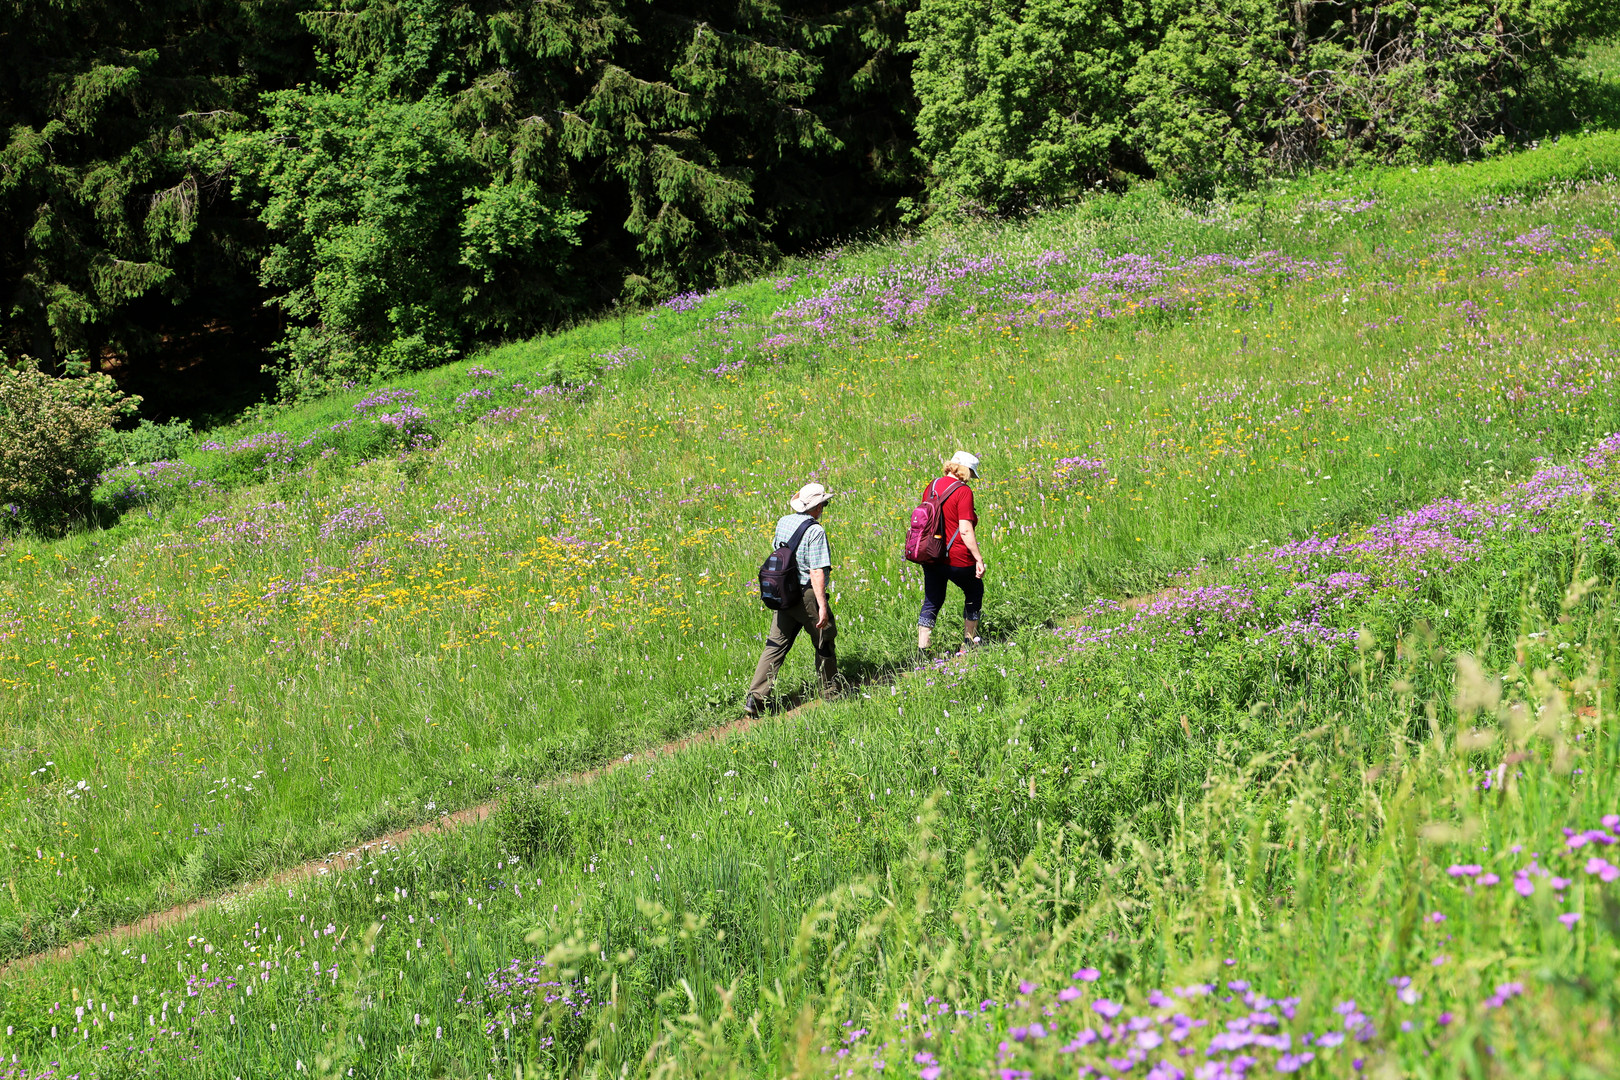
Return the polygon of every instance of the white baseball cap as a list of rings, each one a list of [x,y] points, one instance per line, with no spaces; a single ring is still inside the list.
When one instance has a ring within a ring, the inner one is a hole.
[[[804,485],[791,500],[790,505],[795,512],[805,513],[829,501],[833,496],[820,483],[812,483]]]
[[[957,450],[950,459],[950,463],[956,463],[967,467],[973,477],[977,478],[979,474],[980,459],[972,453],[962,450]]]

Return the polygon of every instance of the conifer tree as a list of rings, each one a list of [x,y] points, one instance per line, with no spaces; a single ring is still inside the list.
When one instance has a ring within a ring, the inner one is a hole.
[[[414,98],[437,86],[491,169],[568,195],[589,217],[584,262],[612,272],[597,283],[612,298],[626,274],[660,290],[740,272],[787,243],[802,243],[836,229],[877,225],[910,182],[915,163],[909,151],[910,86],[902,46],[907,4],[879,2],[851,5],[698,0],[652,5],[614,0],[553,0],[532,6],[486,0],[355,0],[341,11],[306,17],[343,66],[375,73],[397,97]]]
[[[899,48],[905,9],[880,3],[854,8],[698,0],[654,6],[620,0],[557,0],[522,6],[502,0],[353,0],[338,9],[309,12],[302,18],[325,52],[320,82],[267,99],[268,129],[231,136],[222,157],[272,237],[262,279],[293,320],[281,345],[288,384],[299,391],[437,362],[478,337],[523,334],[610,301],[646,301],[682,287],[745,276],[786,248],[838,231],[880,225],[914,173],[904,117],[911,101]],[[430,254],[401,259],[386,238],[413,252]]]
[[[104,350],[124,351],[140,346],[145,318],[136,310],[142,303],[181,301],[200,281],[236,274],[239,247],[250,241],[238,213],[209,214],[221,192],[189,163],[189,149],[235,124],[249,122],[258,89],[298,71],[292,0],[75,0],[11,0],[0,7],[0,353],[29,357],[51,369],[81,369],[96,364]]]

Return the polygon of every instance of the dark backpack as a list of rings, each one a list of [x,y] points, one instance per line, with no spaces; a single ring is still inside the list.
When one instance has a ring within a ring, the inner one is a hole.
[[[955,533],[947,540],[943,534],[943,504],[964,482],[957,480],[942,495],[936,490],[937,480],[930,483],[919,506],[912,514],[904,548],[904,559],[924,565],[941,563],[946,559],[957,538]]]
[[[803,592],[796,556],[796,552],[808,528],[817,522],[812,518],[800,524],[788,542],[777,547],[760,566],[758,579],[761,603],[767,608],[773,610],[784,610],[792,607],[800,602]]]

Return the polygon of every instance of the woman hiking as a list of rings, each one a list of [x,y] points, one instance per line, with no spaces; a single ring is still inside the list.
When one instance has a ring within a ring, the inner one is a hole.
[[[981,643],[978,632],[984,592],[985,562],[978,544],[975,527],[978,521],[972,491],[967,482],[978,477],[979,458],[967,451],[957,451],[943,466],[941,476],[930,483],[923,493],[923,499],[942,498],[941,514],[946,550],[944,561],[923,565],[924,593],[918,621],[918,657],[923,659],[930,644],[937,618],[945,602],[948,584],[955,584],[963,594],[964,639],[958,655]]]

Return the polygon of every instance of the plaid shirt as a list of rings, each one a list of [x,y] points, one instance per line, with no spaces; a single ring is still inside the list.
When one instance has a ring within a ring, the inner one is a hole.
[[[816,569],[828,570],[829,581],[832,563],[829,543],[825,529],[818,523],[814,523],[805,531],[796,554],[801,586],[809,587],[810,581],[810,571]],[[804,521],[812,520],[809,515],[796,513],[781,517],[777,524],[773,546],[780,546],[791,541],[793,534]]]

